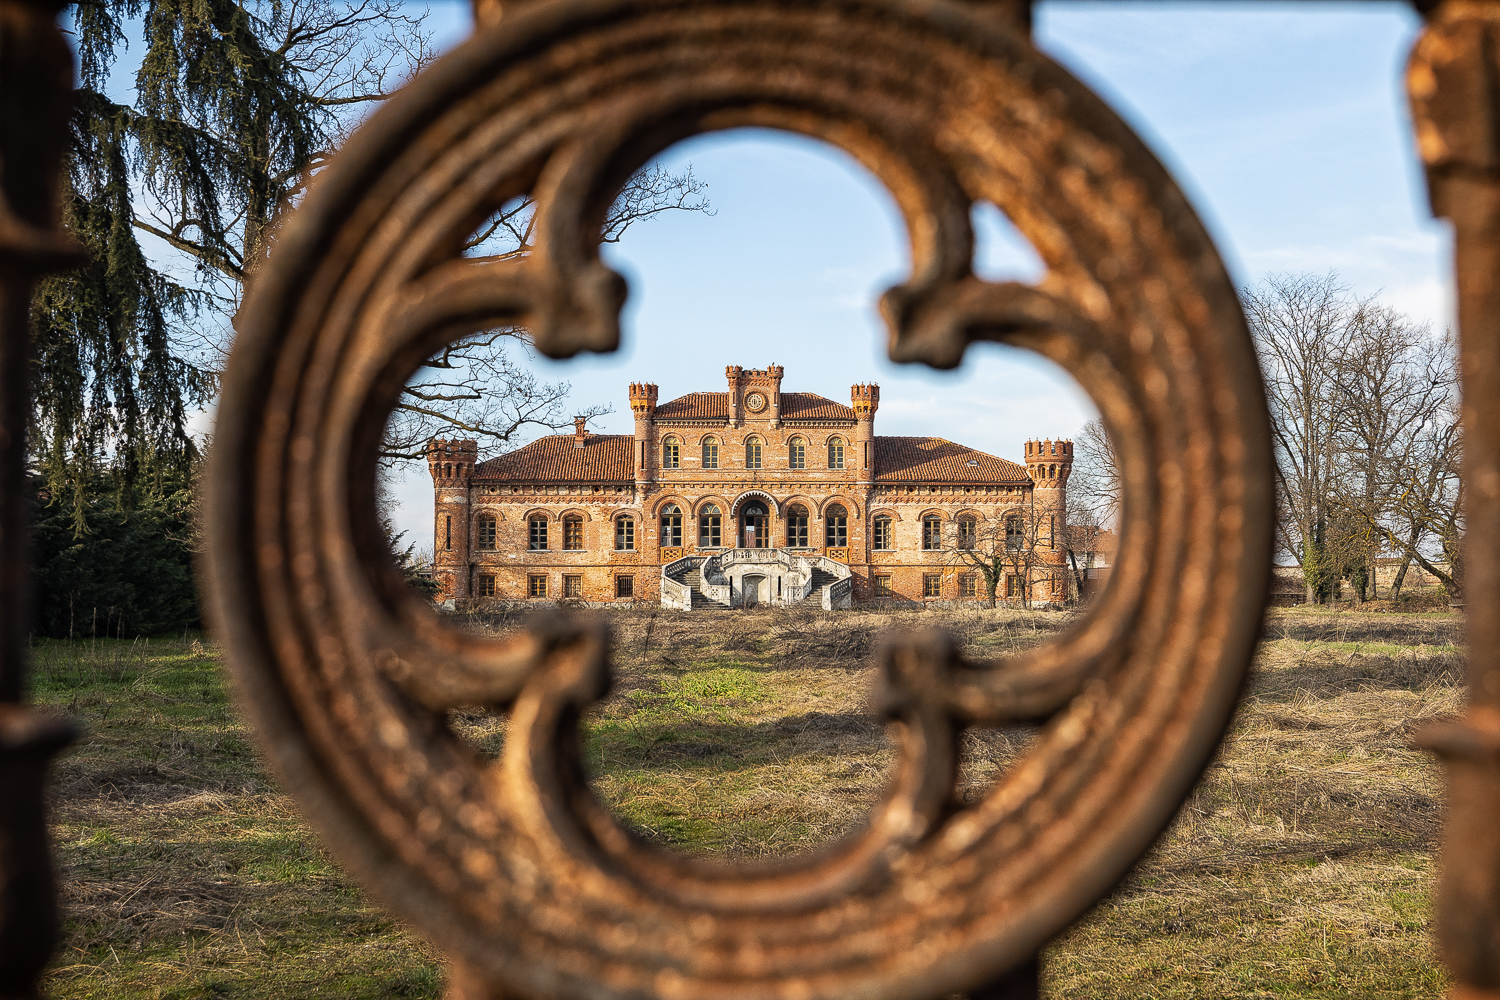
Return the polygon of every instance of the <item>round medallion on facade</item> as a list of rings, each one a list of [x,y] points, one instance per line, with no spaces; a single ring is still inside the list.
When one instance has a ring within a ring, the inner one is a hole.
[[[746,399],[746,405],[749,410],[753,412],[759,412],[765,408],[766,404],[766,399],[760,392],[752,392]]]

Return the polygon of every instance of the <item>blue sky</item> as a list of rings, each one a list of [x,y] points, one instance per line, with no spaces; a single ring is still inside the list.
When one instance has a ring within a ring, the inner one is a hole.
[[[1447,227],[1431,220],[1409,135],[1400,73],[1420,21],[1405,4],[1044,2],[1037,7],[1036,43],[1105,97],[1170,168],[1209,227],[1237,284],[1252,284],[1269,273],[1337,271],[1357,294],[1373,295],[1440,328],[1451,320]],[[631,281],[624,348],[614,356],[536,365],[546,377],[571,380],[575,404],[612,403],[616,412],[593,425],[599,432],[630,433],[625,387],[633,379],[658,382],[663,400],[688,391],[722,389],[725,364],[786,366],[785,388],[846,400],[850,383],[873,380],[883,385],[876,433],[941,435],[1013,459],[1029,436],[1071,436],[1093,412],[1087,398],[1051,365],[1011,349],[981,347],[959,373],[940,373],[888,363],[874,303],[881,290],[902,279],[907,263],[904,228],[884,190],[839,151],[799,138],[748,130],[689,140],[662,157],[706,180],[716,216],[672,214],[636,227],[606,257]],[[1035,279],[1040,263],[1002,217],[979,215],[979,271],[986,276]],[[423,471],[399,485],[400,525],[424,543],[430,538],[430,486]],[[456,42],[468,28],[463,6],[435,6],[434,28]]]
[[[1172,171],[1210,230],[1237,285],[1251,285],[1270,273],[1336,271],[1357,295],[1374,295],[1440,330],[1452,317],[1447,226],[1431,220],[1409,133],[1401,70],[1420,21],[1406,4],[1062,2],[1038,4],[1035,35],[1038,46],[1092,86],[1131,124]],[[809,140],[760,130],[698,137],[667,151],[662,160],[705,180],[716,215],[670,214],[636,226],[605,257],[630,280],[624,347],[616,355],[534,364],[543,378],[572,382],[571,405],[610,404],[616,412],[593,423],[599,433],[630,433],[627,383],[654,380],[665,399],[690,391],[722,389],[725,364],[786,366],[785,388],[846,400],[850,383],[874,380],[883,386],[876,433],[943,436],[1012,459],[1029,437],[1072,435],[1094,413],[1086,397],[1050,364],[1013,349],[981,344],[957,374],[889,364],[874,304],[881,291],[903,279],[908,265],[903,225],[884,190],[841,152]],[[1029,280],[1041,272],[1037,258],[996,211],[976,212],[977,270],[987,277]],[[398,527],[423,546],[431,541],[431,487],[424,469],[413,468],[395,486]],[[471,30],[467,2],[434,2],[428,21],[441,48],[457,45]],[[113,74],[128,90],[139,49],[133,46]],[[211,414],[195,423],[207,431]]]

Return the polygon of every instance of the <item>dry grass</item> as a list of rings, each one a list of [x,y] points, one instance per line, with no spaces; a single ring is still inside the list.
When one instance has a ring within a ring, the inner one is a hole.
[[[1050,997],[1439,997],[1445,984],[1431,949],[1428,924],[1441,791],[1437,770],[1408,740],[1423,720],[1459,712],[1463,661],[1458,619],[1446,614],[1344,613],[1290,610],[1271,615],[1252,684],[1226,745],[1168,834],[1112,895],[1047,951],[1044,972]],[[215,654],[194,640],[144,643],[44,644],[38,648],[37,698],[81,717],[91,734],[59,767],[56,816],[69,930],[47,986],[56,997],[439,997],[441,958],[368,900],[318,845],[269,778],[224,695]],[[616,640],[616,688],[588,717],[586,754],[598,793],[634,830],[672,850],[731,858],[756,858],[805,850],[848,832],[876,798],[891,760],[884,729],[864,712],[875,639],[884,628],[943,624],[976,653],[990,655],[1033,646],[1068,623],[1065,615],[1017,612],[675,613],[644,609],[611,614]],[[1026,749],[1025,730],[993,730],[965,734],[964,793],[971,796]],[[504,739],[504,720],[485,712],[454,713],[451,726],[483,755],[495,755]],[[464,624],[485,631],[517,627],[519,616],[491,615]]]

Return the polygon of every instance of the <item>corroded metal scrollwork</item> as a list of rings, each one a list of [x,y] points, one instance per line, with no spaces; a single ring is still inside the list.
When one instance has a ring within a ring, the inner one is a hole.
[[[28,503],[26,439],[31,413],[31,345],[28,319],[32,288],[42,273],[79,261],[79,249],[59,228],[58,182],[71,98],[73,59],[54,21],[61,3],[0,1],[0,997],[30,997],[56,943],[59,924],[47,828],[45,789],[51,759],[73,739],[73,728],[64,721],[28,710],[23,703],[31,637]]]
[[[1259,625],[1270,559],[1271,457],[1259,374],[1233,288],[1201,226],[1166,172],[1110,110],[1000,18],[942,0],[547,0],[483,32],[418,78],[356,135],[286,227],[245,311],[221,406],[210,487],[213,609],[243,694],[286,781],[346,863],[456,959],[455,994],[467,997],[931,997],[976,987],[1030,961],[1039,947],[1109,889],[1166,824],[1218,743],[1241,685]],[[597,257],[598,226],[622,181],[663,148],[694,133],[761,125],[818,137],[847,151],[883,180],[906,216],[913,273],[882,299],[893,358],[951,368],[975,339],[1033,348],[1062,365],[1093,395],[1120,445],[1125,495],[1124,546],[1110,590],[1077,629],[1053,645],[1011,660],[969,663],[939,634],[892,639],[885,648],[878,706],[889,717],[901,763],[865,831],[823,852],[770,867],[728,867],[674,857],[633,839],[591,795],[578,761],[578,716],[609,687],[607,635],[593,624],[556,616],[503,643],[448,631],[403,584],[385,556],[374,503],[375,448],[405,377],[442,343],[490,324],[523,322],[550,357],[615,348],[625,283]],[[953,799],[957,735],[964,726],[1045,721],[1031,755],[968,807]],[[971,205],[979,199],[996,203],[1037,247],[1049,273],[1037,286],[988,283],[972,275]],[[538,203],[536,252],[524,260],[475,264],[459,256],[464,236],[506,200],[526,192]],[[501,761],[485,767],[444,728],[442,711],[465,703],[504,707],[511,719]]]

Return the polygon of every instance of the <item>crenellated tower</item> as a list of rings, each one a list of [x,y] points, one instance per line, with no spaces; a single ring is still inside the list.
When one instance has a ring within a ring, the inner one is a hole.
[[[872,483],[874,479],[874,443],[873,420],[879,404],[880,392],[878,383],[856,384],[851,387],[851,407],[855,411],[857,422],[855,432],[855,461],[857,468],[857,481],[861,483]]]
[[[658,396],[658,385],[649,383],[631,383],[629,390],[630,405],[634,416],[634,476],[638,498],[643,495],[649,484],[655,477],[656,462],[654,432],[654,422]]]
[[[1033,577],[1032,600],[1061,603],[1067,598],[1066,554],[1065,540],[1067,503],[1066,488],[1073,459],[1073,441],[1064,439],[1029,440],[1026,444],[1026,465],[1033,484],[1032,528],[1036,542],[1035,551],[1038,555],[1039,571]]]
[[[434,578],[440,585],[439,599],[461,599],[469,597],[469,528],[471,504],[470,484],[478,454],[477,440],[433,438],[428,442],[426,454],[434,484]]]

